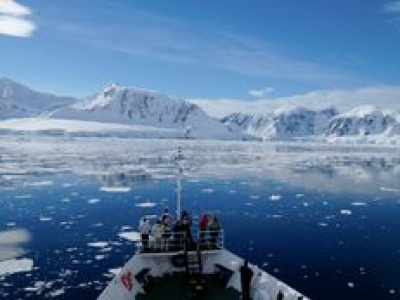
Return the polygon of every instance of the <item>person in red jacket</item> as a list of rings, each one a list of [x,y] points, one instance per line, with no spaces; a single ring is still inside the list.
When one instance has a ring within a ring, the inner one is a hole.
[[[207,229],[208,222],[208,218],[206,214],[204,214],[200,217],[199,222],[199,231],[200,245],[201,247],[205,247],[205,237]]]

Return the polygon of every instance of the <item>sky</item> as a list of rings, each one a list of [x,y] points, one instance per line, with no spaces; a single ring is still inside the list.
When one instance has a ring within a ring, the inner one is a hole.
[[[191,0],[67,0],[0,0],[0,77],[6,77],[36,89],[56,94],[83,97],[98,91],[110,81],[126,86],[137,86],[163,92],[172,96],[189,99],[205,105],[216,113],[213,106],[223,103],[227,110],[250,104],[275,105],[285,102],[323,106],[329,102],[339,102],[344,105],[372,104],[388,106],[400,104],[400,0],[309,0],[305,1],[285,0]]]

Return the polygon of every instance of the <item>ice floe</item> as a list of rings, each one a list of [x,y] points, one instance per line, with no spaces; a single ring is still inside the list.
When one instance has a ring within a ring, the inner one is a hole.
[[[90,199],[86,202],[89,204],[94,204],[99,202],[101,200],[97,198],[93,198],[91,199]]]
[[[55,183],[51,180],[42,180],[44,181],[33,182],[27,183],[28,186],[35,187],[39,187],[50,186],[54,184]]]
[[[98,242],[92,242],[87,244],[88,246],[96,248],[104,248],[110,245],[109,244],[108,242],[100,241]]]
[[[48,296],[51,298],[57,297],[62,295],[66,292],[65,289],[66,288],[62,288],[55,290],[48,293]]]
[[[30,241],[31,237],[28,231],[24,229],[10,229],[12,230],[0,231],[0,261],[2,261],[16,258],[24,254],[24,249],[23,251],[22,244]]]
[[[105,186],[100,188],[100,191],[110,193],[127,193],[131,191],[131,188],[129,187],[105,187]]]
[[[121,227],[122,232],[123,231],[130,230],[133,228],[131,226],[125,225]]]
[[[30,194],[26,194],[22,195],[17,195],[13,198],[18,199],[31,199],[32,197],[32,195]]]
[[[108,270],[108,272],[114,275],[118,275],[120,272],[122,268],[118,267],[119,268],[113,268]]]
[[[340,209],[340,214],[343,215],[352,215],[352,211],[351,210],[343,209],[341,211]]]
[[[39,281],[35,282],[33,286],[29,286],[24,288],[25,291],[32,292],[37,292],[43,289],[44,288],[46,283],[43,281]]]
[[[352,202],[351,205],[354,206],[367,206],[368,204],[364,202]]]
[[[0,275],[8,275],[16,273],[25,272],[30,272],[32,269],[34,264],[32,259],[24,258],[20,258],[22,259],[13,259],[2,261],[0,261]]]
[[[400,192],[400,189],[387,187],[380,187],[381,192],[382,191],[389,192],[393,192],[395,193]]]
[[[135,205],[136,207],[147,208],[155,207],[157,204],[153,202],[147,201],[143,202],[137,203]]]
[[[127,240],[135,242],[140,241],[140,233],[135,231],[131,231],[129,232],[122,232],[118,234],[118,236]]]
[[[122,269],[123,268],[118,267],[120,268],[113,268],[109,269],[107,273],[106,273],[102,275],[108,278],[113,278],[113,277],[118,275]]]
[[[272,194],[274,195],[270,195],[269,199],[272,201],[277,201],[281,199],[283,197],[280,195],[276,195]]]

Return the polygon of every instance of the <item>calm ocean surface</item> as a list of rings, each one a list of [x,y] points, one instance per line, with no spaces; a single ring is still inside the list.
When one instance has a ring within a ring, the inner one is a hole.
[[[22,272],[15,270],[4,271],[7,265],[0,263],[0,299],[95,299],[112,277],[112,270],[121,267],[135,251],[135,242],[125,238],[134,235],[141,215],[157,217],[166,207],[175,212],[175,187],[173,158],[177,148],[181,146],[186,159],[184,163],[183,206],[195,218],[203,211],[218,213],[225,232],[225,246],[313,299],[400,299],[400,149],[387,147],[336,147],[311,144],[269,144],[242,142],[210,142],[154,140],[27,138],[0,137],[0,239],[0,261],[9,262],[16,258],[33,262],[33,266]]]

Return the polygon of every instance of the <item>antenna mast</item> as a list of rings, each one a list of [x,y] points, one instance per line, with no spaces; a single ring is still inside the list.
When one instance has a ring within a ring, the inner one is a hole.
[[[176,174],[176,209],[177,219],[180,219],[181,213],[181,209],[182,191],[182,187],[181,182],[183,175],[183,169],[182,164],[181,164],[184,158],[183,156],[181,146],[180,148],[179,146],[177,155],[175,156]]]

